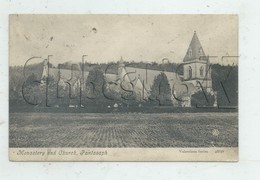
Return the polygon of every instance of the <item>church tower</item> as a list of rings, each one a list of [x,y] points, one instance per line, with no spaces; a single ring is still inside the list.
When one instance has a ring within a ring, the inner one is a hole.
[[[123,78],[121,77],[125,75],[125,73],[123,72],[125,68],[124,62],[122,57],[121,55],[120,61],[118,63],[118,73],[117,73],[120,79]]]
[[[128,75],[127,74],[127,70],[126,72],[124,61],[122,57],[121,57],[120,61],[118,63],[118,80],[119,78],[121,82],[123,81],[129,83],[130,81],[130,79]]]
[[[200,88],[200,84],[207,90],[211,90],[212,88],[212,83],[210,65],[209,57],[207,56],[206,55],[198,38],[196,31],[195,31],[187,51],[183,61],[184,79],[185,82],[189,82],[193,84],[195,87]]]
[[[48,66],[48,62],[46,58],[43,62],[43,70],[41,79],[46,78],[47,78],[48,74],[48,69],[49,71]]]

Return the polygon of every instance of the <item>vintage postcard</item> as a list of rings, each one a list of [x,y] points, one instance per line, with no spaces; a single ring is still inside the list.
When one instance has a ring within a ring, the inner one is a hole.
[[[9,16],[9,160],[14,161],[238,161],[238,15],[232,15],[53,15],[14,14]]]

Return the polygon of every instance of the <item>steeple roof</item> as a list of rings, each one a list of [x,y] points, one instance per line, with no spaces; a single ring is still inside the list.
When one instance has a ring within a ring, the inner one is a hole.
[[[198,59],[201,57],[201,59],[205,59],[206,58],[202,58],[206,56],[199,40],[197,34],[195,30],[194,33],[194,34],[191,41],[188,49],[185,56],[183,62],[184,60],[184,62],[193,60]]]
[[[125,67],[123,58],[122,55],[119,61],[119,67]]]

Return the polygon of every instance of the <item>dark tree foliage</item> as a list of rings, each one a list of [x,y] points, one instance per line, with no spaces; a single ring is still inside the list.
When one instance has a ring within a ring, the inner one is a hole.
[[[229,66],[231,65],[225,66],[217,64],[213,64],[215,65],[212,65],[212,84],[213,88],[217,93],[217,101],[219,106],[238,106],[238,66]]]
[[[14,66],[12,67],[13,66],[9,67],[9,89],[10,91],[14,91],[21,92],[21,88],[23,83],[24,83],[23,71],[23,67],[21,66]]]
[[[100,68],[96,68],[90,71],[86,81],[85,95],[85,103],[87,103],[87,105],[98,106],[106,106],[108,102],[109,98],[108,100],[104,95],[104,94],[106,90],[106,82],[104,72]]]
[[[154,78],[153,84],[151,88],[151,94],[149,98],[149,100],[153,103],[163,106],[168,106],[172,105],[171,92],[171,90],[169,82],[166,75],[163,72]]]
[[[40,81],[34,73],[33,73],[29,75],[23,84],[22,89],[22,93],[20,94],[24,97],[23,98],[25,102],[26,100],[27,104],[34,105],[41,105],[43,102],[45,98],[44,97],[44,90],[42,86],[40,86],[41,82]]]
[[[65,63],[58,65],[61,67],[59,68],[66,69],[72,70],[70,69],[76,70],[80,70],[80,66],[81,65],[70,62],[65,62]],[[49,66],[49,67],[53,67],[50,63]]]
[[[21,107],[27,107],[26,105],[31,108],[31,105],[27,104],[29,103],[38,105],[42,103],[42,87],[38,86],[40,85],[40,83],[36,81],[40,81],[41,75],[43,68],[43,63],[36,63],[32,64],[27,64],[27,66],[26,67],[22,66],[14,66],[9,68],[9,98],[10,108]],[[26,102],[27,99],[28,102]]]
[[[215,96],[210,94],[211,93],[208,93],[204,91],[205,92],[201,91],[199,91],[197,92],[191,96],[191,105],[195,107],[213,106],[215,100]]]
[[[25,83],[26,86],[30,86],[28,85],[33,86],[38,86],[39,84],[36,76],[33,72],[26,80]]]
[[[90,71],[86,81],[86,87],[88,94],[93,96],[91,97],[98,97],[96,98],[103,96],[103,86],[105,82],[105,78],[104,73],[101,69],[97,68]]]

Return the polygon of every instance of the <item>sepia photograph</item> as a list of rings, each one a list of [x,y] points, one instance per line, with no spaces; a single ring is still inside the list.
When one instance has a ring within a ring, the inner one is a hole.
[[[138,15],[97,15],[63,15],[51,14],[47,15],[19,14],[11,14],[9,18],[9,159],[13,161],[238,161],[238,133],[238,34],[238,15],[191,14],[187,15],[160,15],[156,14]]]

